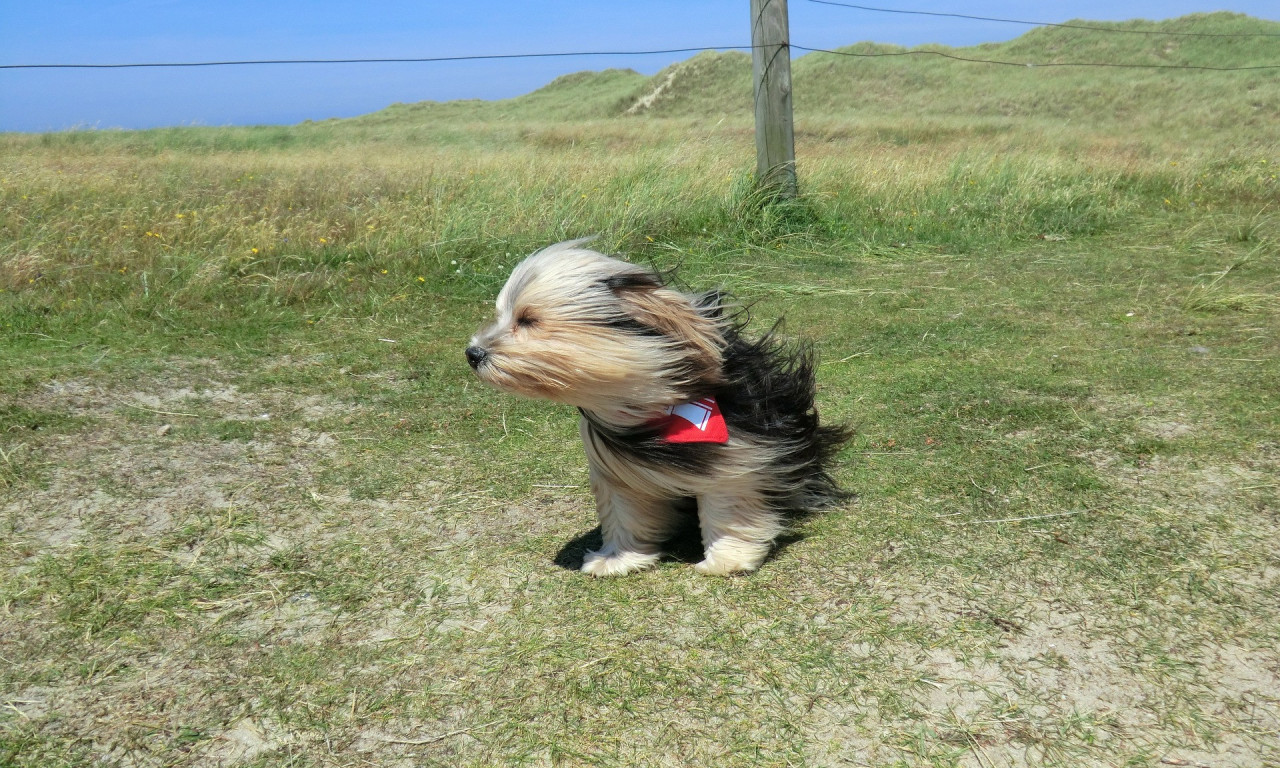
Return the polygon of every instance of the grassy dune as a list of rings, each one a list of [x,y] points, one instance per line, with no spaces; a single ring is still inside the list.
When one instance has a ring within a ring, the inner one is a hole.
[[[754,144],[735,89],[742,61],[730,55],[693,58],[647,110],[626,110],[673,74],[583,73],[511,102],[400,105],[364,118],[294,126],[0,137],[0,766],[691,765],[743,766],[1268,765],[1280,762],[1280,442],[1280,195],[1276,76],[1254,73],[1070,71],[991,67],[918,58],[848,59],[815,54],[796,63],[801,201],[765,208],[749,193]],[[479,388],[460,355],[513,264],[537,246],[594,232],[603,248],[672,268],[691,286],[723,285],[752,305],[759,326],[786,314],[788,333],[817,343],[822,415],[858,428],[835,473],[858,500],[802,525],[757,575],[709,580],[691,572],[697,542],[680,541],[658,570],[617,581],[592,581],[571,570],[598,537],[572,411]],[[1107,35],[1108,51],[1070,30],[1043,30],[965,55],[1274,64],[1266,39],[1210,46],[1170,37]],[[1276,30],[1274,24],[1219,13],[1169,22],[1167,30]]]

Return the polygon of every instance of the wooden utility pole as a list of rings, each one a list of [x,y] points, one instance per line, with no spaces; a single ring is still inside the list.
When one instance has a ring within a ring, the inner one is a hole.
[[[750,0],[752,24],[752,45],[755,115],[755,132],[757,152],[757,185],[762,189],[768,189],[775,197],[792,198],[798,193],[795,167],[788,15],[786,0]]]

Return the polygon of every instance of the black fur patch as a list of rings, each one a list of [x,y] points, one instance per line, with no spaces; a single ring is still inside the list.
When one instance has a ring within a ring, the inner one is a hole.
[[[776,508],[790,510],[837,501],[845,496],[827,470],[831,458],[851,436],[851,431],[845,426],[821,425],[815,403],[816,377],[816,357],[811,344],[805,342],[785,343],[775,335],[781,323],[776,324],[759,339],[749,340],[741,336],[742,325],[736,324],[726,335],[724,370],[725,383],[714,392],[731,434],[745,432],[764,442],[784,447],[783,456],[772,466],[780,481],[772,494]]]

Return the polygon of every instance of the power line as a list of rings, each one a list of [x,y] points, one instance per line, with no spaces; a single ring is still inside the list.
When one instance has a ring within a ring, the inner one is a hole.
[[[1033,26],[1043,26],[1120,33],[1168,36],[1233,38],[1242,37],[1280,37],[1280,33],[1205,33],[1127,29],[1077,24],[1022,20],[977,16],[954,13],[882,8],[839,2],[832,0],[807,0],[812,3],[876,12],[954,18],[1026,25]]]
[[[649,55],[700,52],[712,50],[750,50],[752,46],[731,45],[647,50],[619,51],[597,51],[470,55],[454,56],[406,58],[303,59],[241,60],[186,62],[115,63],[111,64],[0,64],[0,69],[113,69],[136,68],[180,68],[255,65],[367,64],[378,63],[419,63],[587,56]]]
[[[889,52],[873,52],[863,53],[806,47],[792,44],[791,48],[812,53],[824,53],[844,56],[866,58],[901,56],[928,55],[964,62],[1031,68],[1068,67],[1134,68],[1139,69],[1175,69],[1225,71],[1239,71],[1280,69],[1280,64],[1236,67],[1223,67],[1192,65],[1086,62],[1020,62],[970,58],[933,50],[923,50],[919,49]]]
[[[193,62],[153,62],[97,64],[0,64],[0,69],[115,69],[138,68],[193,68],[227,66],[407,63],[427,63],[588,56],[618,56],[705,52],[715,50],[753,50],[751,45],[726,45],[647,50],[555,52],[507,54],[486,54],[434,57],[392,58],[313,59],[237,60]],[[1230,71],[1242,71],[1280,69],[1280,64],[1232,67],[1193,65],[1096,62],[1020,62],[973,58],[932,50],[917,49],[900,51],[854,52],[809,47],[791,44],[791,50],[864,58],[928,55],[964,62],[1032,68],[1053,67],[1080,67]],[[824,0],[809,0],[836,5],[844,5]]]

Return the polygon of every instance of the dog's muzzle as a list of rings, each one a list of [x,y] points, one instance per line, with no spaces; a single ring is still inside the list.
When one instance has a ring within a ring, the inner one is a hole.
[[[472,345],[466,348],[465,353],[469,365],[475,370],[488,358],[489,354],[484,348]]]

